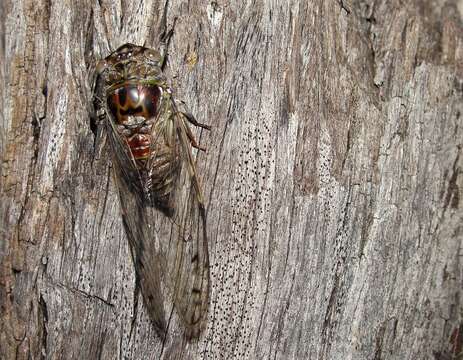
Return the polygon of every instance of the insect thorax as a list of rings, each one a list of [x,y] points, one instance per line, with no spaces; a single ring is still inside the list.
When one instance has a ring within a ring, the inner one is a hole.
[[[116,134],[129,158],[133,163],[138,174],[132,177],[137,177],[146,197],[158,207],[167,209],[169,205],[169,200],[179,169],[180,162],[176,144],[170,140],[174,138],[173,129],[171,116],[172,112],[170,95],[167,90],[166,80],[159,65],[161,58],[157,51],[128,44],[122,47],[105,59],[98,66],[105,85],[104,89],[107,111],[111,128]]]

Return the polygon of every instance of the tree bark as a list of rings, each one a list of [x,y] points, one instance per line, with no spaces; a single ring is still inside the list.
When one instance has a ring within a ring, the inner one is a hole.
[[[0,3],[1,34],[0,67],[1,194],[0,359],[21,359],[461,359],[463,343],[462,269],[463,109],[463,2],[455,1],[344,0],[215,2],[168,0],[106,1],[4,0]],[[197,154],[197,166],[206,200],[212,287],[207,327],[199,342],[188,343],[172,335],[165,344],[156,336],[143,305],[136,307],[134,270],[123,228],[107,147],[95,141],[95,124],[90,120],[91,74],[97,61],[127,41],[156,48],[163,7],[168,6],[168,25],[174,27],[167,66],[175,90],[201,122],[211,124],[213,131],[196,134],[208,152]]]

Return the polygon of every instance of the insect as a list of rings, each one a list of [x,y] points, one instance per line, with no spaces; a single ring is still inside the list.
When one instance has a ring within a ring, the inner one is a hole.
[[[176,99],[163,72],[166,57],[156,50],[128,43],[120,47],[97,64],[95,91],[95,105],[98,117],[104,124],[105,132],[109,141],[114,173],[119,193],[122,217],[136,272],[137,282],[140,286],[146,308],[159,334],[164,337],[167,331],[169,311],[174,307],[184,326],[186,336],[190,338],[198,337],[204,326],[209,300],[209,265],[207,241],[205,205],[192,151],[192,147],[203,150],[198,144],[188,124],[209,130],[209,126],[199,123],[187,109],[184,103]]]

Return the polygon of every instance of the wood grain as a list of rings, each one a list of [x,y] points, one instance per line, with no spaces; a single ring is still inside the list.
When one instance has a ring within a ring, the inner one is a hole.
[[[462,267],[463,26],[461,1],[342,0],[338,1],[140,1],[3,0],[0,5],[0,107],[1,190],[0,297],[0,359],[460,359],[463,344]],[[208,326],[199,343],[185,343],[173,318],[170,338],[163,344],[156,336],[140,299],[134,298],[134,272],[122,223],[106,145],[98,140],[97,129],[90,116],[91,76],[97,61],[127,41],[156,48],[164,6],[168,6],[167,26],[174,26],[167,68],[177,95],[185,101],[200,122],[212,125],[212,131],[195,134],[207,151],[196,156],[207,207],[212,287]]]

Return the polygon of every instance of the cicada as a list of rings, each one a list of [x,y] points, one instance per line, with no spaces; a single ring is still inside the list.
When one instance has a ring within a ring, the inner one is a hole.
[[[112,159],[113,170],[118,188],[123,222],[129,243],[137,278],[148,313],[159,334],[165,336],[168,325],[167,317],[171,310],[167,308],[171,303],[178,314],[188,337],[197,337],[203,329],[207,313],[209,297],[209,267],[205,205],[192,151],[193,147],[201,150],[188,124],[209,130],[209,126],[199,123],[187,109],[184,103],[175,98],[163,70],[165,55],[156,50],[131,44],[125,44],[98,63],[96,72],[95,103],[97,113],[104,126]]]

